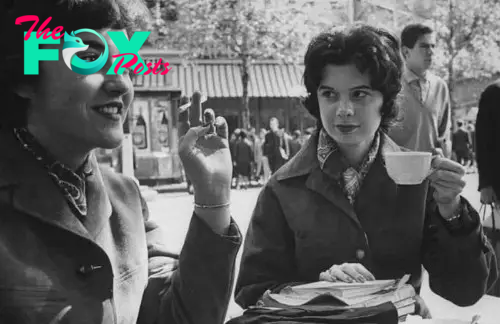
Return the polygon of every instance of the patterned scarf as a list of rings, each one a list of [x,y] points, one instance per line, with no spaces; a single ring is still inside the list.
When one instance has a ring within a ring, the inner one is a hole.
[[[341,155],[342,162],[347,166],[342,173],[342,179],[340,184],[346,196],[352,205],[353,205],[361,187],[362,183],[375,159],[379,150],[380,144],[380,134],[377,132],[369,150],[367,154],[360,165],[357,169],[348,165],[344,157]],[[333,153],[340,153],[338,145],[327,133],[324,129],[321,129],[318,140],[317,155],[320,166],[323,171],[327,160],[331,157]]]
[[[62,192],[69,205],[77,215],[81,217],[87,215],[86,188],[85,179],[93,173],[92,168],[88,160],[75,172],[61,163],[57,161],[43,148],[29,131],[23,127],[19,129],[14,129],[14,133],[24,149],[31,153],[46,169],[50,177],[56,184]]]

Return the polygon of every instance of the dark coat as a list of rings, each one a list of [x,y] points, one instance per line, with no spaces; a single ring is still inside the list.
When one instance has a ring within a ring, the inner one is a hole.
[[[287,146],[286,141],[283,135],[273,131],[269,131],[265,136],[265,140],[263,146],[263,153],[268,159],[270,167],[272,173],[276,172],[286,161],[282,156],[280,152],[280,148],[281,148],[288,153],[288,149]]]
[[[148,211],[138,187],[133,180],[98,167],[95,157],[90,158],[94,171],[87,181],[88,214],[82,223],[74,215],[62,195],[45,170],[10,134],[2,133],[0,137],[0,264],[0,323],[28,324],[93,324],[178,323],[221,324],[224,320],[232,286],[234,262],[240,242],[238,230],[233,223],[233,239],[218,236],[197,216],[193,216],[185,244],[178,260],[162,243],[164,236],[158,227],[148,220]]]
[[[243,164],[249,164],[253,162],[254,160],[254,154],[252,146],[252,144],[249,140],[245,139],[241,139],[236,143],[235,148],[235,162],[238,164],[242,163]]]
[[[453,151],[459,152],[463,152],[467,153],[469,151],[470,147],[470,134],[466,131],[461,128],[460,128],[453,134],[452,139],[452,147]]]
[[[476,135],[475,133],[476,154],[479,176],[479,189],[486,187],[492,186],[495,191],[497,198],[500,199],[500,127],[500,81],[488,86],[481,95],[479,102],[479,108],[475,127]]]
[[[235,293],[237,303],[245,308],[255,304],[266,290],[291,282],[310,282],[319,280],[319,274],[335,264],[350,263],[361,263],[374,274],[377,279],[391,279],[400,278],[405,274],[411,274],[411,282],[419,291],[423,265],[429,272],[431,290],[460,306],[472,305],[479,300],[497,277],[496,263],[489,244],[483,233],[478,214],[465,199],[461,199],[463,232],[452,232],[445,220],[440,215],[430,193],[428,180],[419,185],[397,186],[387,174],[381,153],[376,159],[365,179],[354,206],[349,203],[335,179],[341,176],[341,162],[333,162],[328,174],[321,170],[317,157],[317,134],[308,140],[303,149],[274,175],[260,193],[247,234]],[[381,152],[400,151],[399,147],[384,134],[381,145]]]

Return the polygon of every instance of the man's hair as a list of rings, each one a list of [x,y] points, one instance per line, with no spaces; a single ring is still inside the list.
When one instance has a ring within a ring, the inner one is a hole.
[[[33,23],[32,21],[16,25],[15,22],[18,17],[26,15],[35,15],[39,17],[39,21],[31,37],[37,32],[40,25],[48,18],[52,18],[46,27],[52,31],[58,26],[62,26],[65,32],[69,32],[84,28],[96,30],[108,28],[115,29],[125,29],[130,36],[137,29],[147,28],[151,20],[150,14],[143,0],[62,0],[58,1],[50,0],[19,0],[0,4],[0,38],[7,46],[0,51],[0,95],[3,104],[0,110],[0,128],[4,127],[8,128],[25,126],[29,101],[18,96],[15,92],[15,88],[21,84],[31,84],[36,86],[39,79],[39,75],[24,75],[24,33],[30,29]]]
[[[413,48],[420,37],[429,34],[433,33],[433,29],[431,27],[421,24],[411,24],[406,26],[403,30],[401,34],[401,42],[402,46],[409,48]]]
[[[459,120],[458,122],[457,120],[457,125],[458,127],[462,127],[463,126],[463,122]]]

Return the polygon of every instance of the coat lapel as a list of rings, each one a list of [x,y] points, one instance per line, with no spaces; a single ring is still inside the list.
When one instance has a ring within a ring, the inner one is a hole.
[[[375,198],[382,201],[390,201],[395,198],[398,187],[397,185],[389,176],[386,169],[384,155],[391,152],[400,152],[401,148],[385,134],[381,133],[381,149],[364,180],[360,191],[355,203],[356,209],[360,211],[369,209]],[[380,188],[387,188],[382,191],[380,191]]]
[[[84,219],[83,224],[94,240],[101,230],[109,220],[112,214],[113,210],[108,193],[107,192],[104,180],[98,164],[94,155],[92,154],[89,161],[92,167],[93,173],[88,177],[86,182],[88,211],[87,215]]]
[[[305,144],[296,156],[281,168],[277,174],[277,179],[282,180],[293,177],[304,175],[308,175],[306,182],[306,187],[311,190],[321,195],[341,210],[357,224],[360,224],[353,207],[345,196],[337,181],[339,175],[334,172],[327,172],[327,168],[324,172],[320,167],[317,155],[318,132],[316,132]],[[340,165],[329,165],[329,170],[340,170]]]
[[[348,216],[357,224],[361,226],[358,218],[355,212],[353,207],[350,203],[336,180],[332,178],[327,176],[321,169],[318,164],[318,167],[313,170],[309,176],[306,182],[306,187],[320,194],[329,201],[344,212]]]
[[[49,176],[43,166],[35,160],[29,152],[23,150],[13,135],[5,131],[0,131],[0,151],[6,154],[0,158],[0,188],[7,186],[12,187],[12,205],[17,210],[41,221],[73,233],[84,238],[92,240],[112,214],[112,209],[97,162],[94,156],[90,156],[94,173],[88,178],[87,187],[87,199],[89,210],[83,222],[76,217],[60,190]]]
[[[24,151],[11,132],[0,131],[0,150],[2,153],[0,160],[0,188],[5,187],[11,187],[11,203],[13,208],[23,213],[36,218],[43,222],[60,228],[85,238],[90,238],[88,233],[84,226],[73,213],[60,190],[49,176],[44,167],[37,161],[33,157],[30,152]]]
[[[323,171],[320,167],[317,157],[317,147],[318,133],[316,132],[294,158],[280,169],[276,175],[278,180],[282,180],[298,176],[308,175],[306,182],[306,187],[313,191],[318,193],[333,204],[340,209],[360,227],[362,227],[354,208],[348,200],[338,184],[339,173],[342,168],[341,161],[329,161],[326,163],[332,163]],[[371,201],[369,196],[379,191],[381,187],[391,188],[397,186],[388,175],[386,170],[383,155],[388,152],[398,152],[402,149],[383,132],[381,138],[380,151],[379,155],[372,166],[365,179],[356,201],[359,201],[361,210],[367,206],[363,205]]]

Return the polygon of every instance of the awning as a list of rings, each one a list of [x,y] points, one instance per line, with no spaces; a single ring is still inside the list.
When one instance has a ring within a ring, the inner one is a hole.
[[[169,88],[178,88],[185,94],[189,96],[196,90],[200,91],[209,98],[235,98],[242,97],[243,91],[241,77],[241,65],[235,60],[206,60],[193,63],[170,63],[171,70],[165,75],[158,74],[140,75],[134,79],[135,91],[163,91]],[[254,62],[251,66],[249,88],[249,97],[283,98],[292,96],[302,84],[303,67],[299,65],[281,63],[273,61]],[[158,59],[145,58],[146,63],[150,61],[155,65]]]

